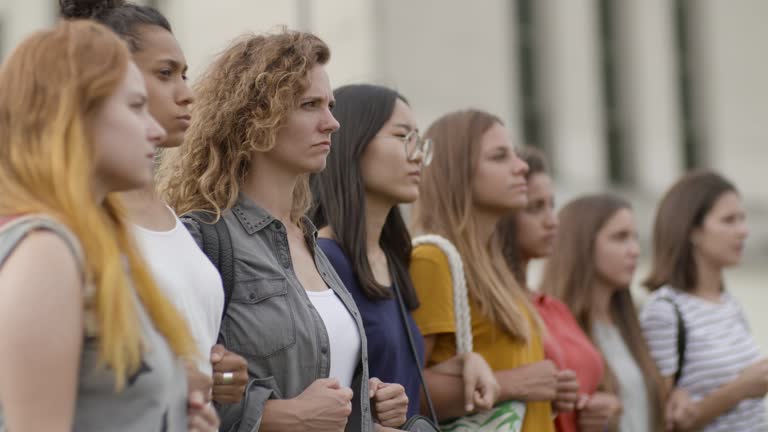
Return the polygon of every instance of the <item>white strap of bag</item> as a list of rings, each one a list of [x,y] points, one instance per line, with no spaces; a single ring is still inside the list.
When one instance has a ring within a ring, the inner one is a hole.
[[[447,258],[449,264],[453,288],[454,311],[456,324],[456,330],[455,335],[456,339],[457,353],[461,354],[473,351],[473,339],[471,325],[471,315],[470,311],[467,286],[461,257],[455,246],[448,240],[440,236],[432,234],[418,236],[413,239],[412,243],[414,247],[421,245],[430,244],[439,248]]]

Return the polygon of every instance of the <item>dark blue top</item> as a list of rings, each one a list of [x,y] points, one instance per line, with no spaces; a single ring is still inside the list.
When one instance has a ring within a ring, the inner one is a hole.
[[[397,299],[393,294],[393,299],[379,300],[369,299],[363,292],[355,275],[351,263],[336,241],[322,238],[318,240],[318,245],[325,254],[355,301],[362,317],[363,324],[368,342],[368,356],[370,377],[376,377],[386,383],[397,383],[403,385],[409,399],[408,418],[419,413],[420,393],[420,383],[417,368],[423,364],[424,350],[423,336],[409,313],[408,320],[420,360],[417,367],[410,348],[408,338],[401,316]]]

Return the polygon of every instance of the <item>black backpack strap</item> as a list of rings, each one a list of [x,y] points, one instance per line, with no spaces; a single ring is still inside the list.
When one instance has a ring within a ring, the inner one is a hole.
[[[222,216],[216,222],[212,222],[212,218],[210,213],[196,211],[185,214],[182,220],[189,219],[195,222],[199,228],[202,236],[202,250],[218,270],[222,279],[224,294],[224,306],[222,314],[222,318],[226,316],[227,309],[233,293],[235,281],[234,258],[234,251],[229,230]]]
[[[682,375],[683,368],[685,361],[685,354],[687,342],[687,338],[685,326],[681,312],[676,302],[672,299],[668,297],[660,297],[661,300],[669,303],[673,306],[677,322],[677,340],[678,362],[678,367],[674,376],[674,385],[676,386]]]
[[[423,388],[426,401],[430,416],[432,421],[435,426],[439,424],[434,406],[422,371],[422,361],[419,356],[417,351],[408,319],[407,320],[408,313],[405,307],[403,298],[398,286],[395,273],[390,269],[390,276],[393,288],[395,292],[399,306],[400,313],[406,332],[413,357],[416,364],[416,368],[421,384]]]

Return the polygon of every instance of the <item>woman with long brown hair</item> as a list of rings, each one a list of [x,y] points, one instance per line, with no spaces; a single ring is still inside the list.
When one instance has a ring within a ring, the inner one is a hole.
[[[578,403],[556,406],[558,413],[555,423],[558,432],[579,431],[584,432],[591,431],[602,432],[617,420],[620,406],[615,395],[597,391],[603,379],[604,363],[601,354],[581,328],[566,305],[554,297],[532,290],[527,277],[529,261],[548,257],[552,252],[558,228],[558,219],[555,209],[554,186],[543,153],[536,149],[528,147],[520,150],[520,157],[530,166],[526,176],[528,184],[528,203],[526,207],[506,217],[497,227],[506,261],[522,287],[528,290],[535,306],[547,328],[544,344],[545,355],[562,370],[572,372],[579,396]]]
[[[3,410],[0,429],[18,432],[45,431],[88,431],[187,430],[187,390],[182,359],[194,353],[194,344],[184,321],[154,282],[133,241],[119,202],[112,193],[150,185],[156,145],[165,138],[165,132],[148,113],[146,85],[125,44],[109,29],[91,21],[66,21],[28,37],[4,63],[0,75],[0,306],[0,404]],[[204,407],[202,394],[193,395],[192,430],[215,430],[218,425],[211,407]],[[199,424],[195,418],[206,411],[213,415],[213,423]]]
[[[634,218],[629,203],[612,195],[590,195],[571,201],[559,213],[559,229],[556,241],[543,273],[541,288],[543,292],[557,298],[568,306],[583,330],[601,351],[606,364],[606,370],[601,389],[619,395],[623,409],[618,428],[621,432],[655,432],[664,430],[664,391],[659,373],[646,345],[629,288],[639,258],[639,246]],[[613,411],[617,410],[616,401],[605,399],[604,403],[614,405]]]
[[[321,39],[308,33],[285,30],[274,34],[247,35],[236,41],[211,64],[195,87],[197,100],[193,110],[192,125],[181,149],[167,154],[161,169],[161,187],[168,202],[179,214],[194,213],[194,219],[187,220],[188,227],[200,245],[206,247],[204,230],[210,225],[226,233],[234,283],[222,322],[221,339],[227,348],[247,358],[251,380],[243,403],[219,407],[225,430],[237,424],[240,431],[371,431],[382,427],[375,422],[371,399],[375,398],[376,412],[387,412],[393,409],[402,414],[380,421],[386,426],[404,424],[407,402],[402,387],[395,393],[369,387],[367,343],[358,307],[316,242],[317,231],[306,215],[312,201],[307,177],[324,169],[333,133],[340,127],[331,111],[335,102],[326,68],[331,52]]]
[[[410,268],[413,281],[422,305],[414,311],[414,317],[424,336],[427,367],[453,357],[459,348],[456,335],[463,337],[455,306],[464,299],[455,299],[457,273],[451,270],[461,265],[466,278],[467,304],[471,321],[469,330],[474,351],[482,355],[494,371],[501,388],[500,402],[525,401],[526,409],[522,427],[524,431],[553,431],[551,402],[563,398],[558,393],[558,372],[552,362],[545,360],[542,345],[542,325],[526,293],[516,282],[503,257],[498,237],[493,235],[497,222],[506,214],[524,207],[527,203],[526,174],[528,167],[515,153],[506,129],[498,117],[482,111],[468,110],[448,114],[435,121],[424,136],[435,141],[436,151],[432,164],[424,169],[419,199],[414,206],[414,226],[419,233],[437,235],[450,242],[459,254],[454,260],[441,247],[431,244],[414,247]],[[437,407],[449,416],[460,417],[470,414],[465,407],[460,377],[434,376],[429,385]]]
[[[752,335],[743,310],[735,297],[724,288],[723,269],[740,264],[748,231],[743,203],[735,186],[719,174],[709,171],[698,171],[686,175],[671,187],[660,203],[654,225],[652,269],[644,284],[653,292],[642,313],[643,330],[668,390],[689,392],[696,401],[693,411],[676,408],[668,415],[671,424],[683,430],[726,431],[761,431],[767,428],[764,398],[768,389],[768,361],[761,353]]]

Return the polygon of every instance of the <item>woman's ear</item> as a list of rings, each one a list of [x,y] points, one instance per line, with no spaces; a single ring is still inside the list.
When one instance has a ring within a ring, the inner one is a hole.
[[[702,227],[696,227],[691,230],[691,234],[690,235],[689,240],[694,249],[696,249],[698,244],[701,242],[701,238],[703,235],[703,231]]]

